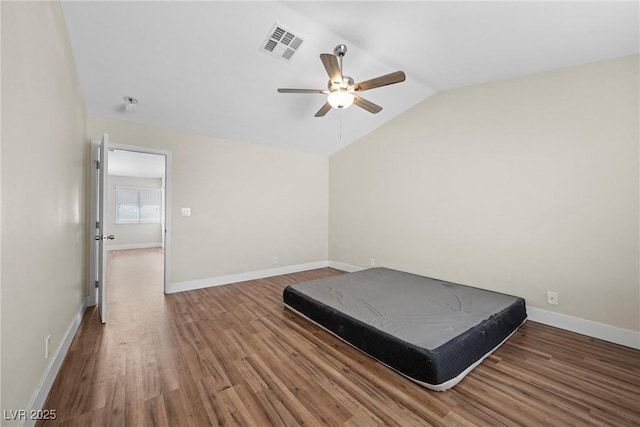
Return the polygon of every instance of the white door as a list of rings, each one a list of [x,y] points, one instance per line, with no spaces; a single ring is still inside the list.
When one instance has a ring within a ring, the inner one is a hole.
[[[109,146],[108,135],[104,134],[100,144],[92,146],[91,167],[91,228],[95,230],[91,235],[91,264],[90,273],[95,287],[91,292],[98,306],[102,323],[106,323],[107,315],[106,293],[107,289],[106,273],[107,267],[107,240],[115,239],[113,235],[108,234],[106,217],[107,197],[108,159]]]

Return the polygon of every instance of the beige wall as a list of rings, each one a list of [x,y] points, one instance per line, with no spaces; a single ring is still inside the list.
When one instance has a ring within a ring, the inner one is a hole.
[[[379,265],[522,296],[532,306],[635,331],[640,324],[639,231],[639,114],[638,56],[438,93],[330,158],[330,260],[367,267],[372,256]],[[559,307],[546,304],[546,290],[559,292]]]
[[[85,115],[82,97],[59,3],[45,2],[2,2],[2,179],[2,382],[2,409],[27,409],[30,402],[51,360],[44,357],[45,339],[51,333],[50,349],[53,355],[82,304],[86,293],[86,238],[85,201],[88,155],[85,133]]]
[[[116,239],[108,241],[108,247],[114,246],[119,247],[126,245],[145,245],[162,243],[162,232],[163,228],[161,223],[116,224],[116,187],[121,186],[125,187],[146,188],[162,188],[162,178],[146,178],[110,175],[108,178],[107,200],[107,219],[109,223],[109,233],[114,235]]]
[[[171,282],[173,283],[254,271],[273,267],[273,257],[278,257],[278,265],[283,266],[326,260],[328,256],[328,158],[319,156],[197,135],[177,132],[114,120],[89,116],[86,129],[90,139],[99,139],[103,132],[109,133],[111,142],[172,151],[172,201]],[[181,207],[191,208],[192,217],[180,217]]]

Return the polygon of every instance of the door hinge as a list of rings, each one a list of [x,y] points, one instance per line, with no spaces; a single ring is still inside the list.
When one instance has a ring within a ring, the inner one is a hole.
[[[99,221],[96,221],[95,228],[99,228]]]
[[[99,286],[99,281],[95,281],[95,288],[98,288]]]
[[[96,169],[100,169],[101,163],[100,161],[96,161]]]

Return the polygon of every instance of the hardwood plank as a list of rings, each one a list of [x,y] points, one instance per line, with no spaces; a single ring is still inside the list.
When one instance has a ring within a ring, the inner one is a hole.
[[[191,426],[196,427],[190,415],[191,413],[188,402],[184,397],[181,389],[177,389],[164,394],[163,395],[164,399],[163,399],[168,423],[172,426]]]
[[[44,406],[57,411],[58,419],[38,422],[37,426],[135,426],[334,425],[357,426],[382,425],[532,425],[611,425],[640,426],[640,351],[529,321],[452,390],[434,393],[412,382],[282,306],[282,290],[288,285],[344,273],[328,268],[169,295],[162,295],[161,250],[110,251],[109,278],[113,290],[109,295],[110,321],[102,326],[94,308],[86,312]]]
[[[224,411],[224,415],[227,425],[231,425],[248,426],[257,425],[255,420],[248,409],[245,405],[243,399],[238,394],[235,387],[231,387],[223,390],[219,393],[220,398]]]
[[[162,395],[158,395],[144,401],[145,416],[143,425],[151,427],[170,427],[164,403],[164,399]]]

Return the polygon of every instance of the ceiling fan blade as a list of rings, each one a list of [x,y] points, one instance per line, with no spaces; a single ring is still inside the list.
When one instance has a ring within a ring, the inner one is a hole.
[[[342,75],[341,70],[339,66],[338,61],[336,56],[332,54],[320,54],[320,57],[325,68],[329,76],[331,82],[339,85],[342,84]]]
[[[397,71],[392,73],[361,82],[355,84],[353,91],[363,91],[379,87],[397,83],[405,81],[406,77],[404,71]]]
[[[327,90],[313,89],[299,89],[283,88],[279,88],[277,91],[280,93],[322,93],[327,94],[328,92]]]
[[[331,110],[332,107],[331,106],[327,101],[314,116],[317,117],[322,117],[326,115],[329,110]]]
[[[355,96],[354,100],[354,104],[374,114],[380,112],[383,108],[380,106],[359,96]]]

